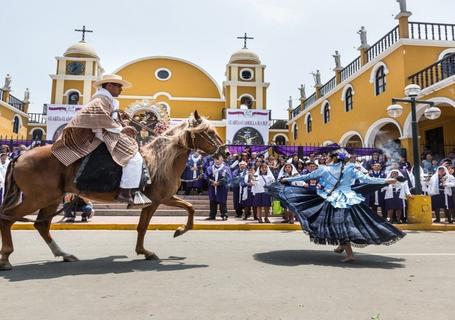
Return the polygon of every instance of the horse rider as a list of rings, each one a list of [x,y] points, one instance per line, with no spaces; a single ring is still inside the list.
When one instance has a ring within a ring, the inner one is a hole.
[[[112,112],[118,108],[118,103],[114,98],[118,97],[124,88],[131,88],[131,84],[117,74],[103,75],[102,79],[93,83],[97,90],[89,103],[84,106],[67,125],[60,136],[52,146],[52,154],[67,167],[76,161],[86,156],[96,149],[101,143],[105,144],[113,159],[116,163],[123,167],[118,200],[133,205],[148,205],[151,201],[139,191],[135,192],[140,184],[142,172],[143,159],[139,152],[139,148],[135,138],[137,133],[136,129],[130,126],[122,127],[112,116]]]

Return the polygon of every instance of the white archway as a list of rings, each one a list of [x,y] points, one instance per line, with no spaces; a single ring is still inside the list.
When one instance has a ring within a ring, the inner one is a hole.
[[[403,126],[403,132],[402,137],[404,138],[408,138],[412,137],[411,118],[412,118],[411,111],[409,111],[408,116],[407,116]],[[436,106],[438,105],[445,104],[449,105],[455,108],[455,101],[449,98],[445,97],[436,97],[428,99],[426,101],[434,102]],[[423,115],[425,110],[428,108],[428,105],[418,104],[416,107],[416,109],[417,123]]]
[[[451,53],[455,53],[455,48],[449,48],[444,50],[439,54],[438,61],[444,58],[444,56]]]
[[[344,133],[340,139],[338,144],[343,147],[344,147],[353,136],[357,136],[359,137],[362,144],[363,146],[364,142],[364,141],[360,133],[356,131],[349,131],[345,133]]]
[[[68,89],[64,94],[64,96],[68,96],[69,94],[73,92],[77,92],[78,93],[80,97],[82,97],[82,93],[77,89]]]
[[[38,130],[43,132],[43,137],[46,133],[46,132],[43,128],[35,127],[37,128],[33,128],[29,133],[30,136],[33,136],[34,131],[37,131]]]
[[[345,85],[342,91],[341,96],[341,101],[343,101],[344,103],[345,99],[346,93],[348,89],[351,89],[352,95],[353,97],[355,94],[355,92],[353,87],[350,83],[346,85]]]
[[[326,105],[328,105],[329,111],[331,108],[331,106],[329,101],[327,100],[326,100],[321,104],[320,113],[323,114],[324,114],[324,110]]]
[[[237,100],[240,101],[242,101],[240,100],[244,97],[249,97],[252,101],[256,101],[254,97],[255,96],[250,95],[252,94],[245,93],[241,95],[240,95]]]
[[[397,128],[399,132],[400,137],[404,136],[403,135],[403,132],[401,127],[399,123],[395,120],[391,118],[383,118],[374,122],[368,129],[365,135],[364,142],[364,146],[368,147],[369,146],[373,146],[375,141],[375,139],[378,133],[382,127],[390,123],[395,125]]]
[[[388,69],[386,64],[384,62],[380,61],[373,66],[371,70],[369,82],[373,84],[374,83],[375,83],[376,78],[376,74],[378,70],[380,67],[384,67],[384,73],[386,76],[389,72],[389,69]]]
[[[272,138],[272,142],[275,142],[277,137],[279,137],[279,136],[284,138],[286,142],[289,142],[289,140],[287,136],[287,135],[280,133],[275,134]]]

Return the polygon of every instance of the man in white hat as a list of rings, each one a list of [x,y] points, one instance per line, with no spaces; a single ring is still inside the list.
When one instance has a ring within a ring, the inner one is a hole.
[[[144,194],[139,194],[139,197],[134,197],[133,191],[139,187],[142,171],[143,160],[139,152],[138,145],[135,139],[137,132],[132,126],[123,127],[110,116],[114,110],[119,108],[114,98],[119,96],[123,88],[128,88],[132,85],[117,75],[104,75],[102,79],[93,83],[98,89],[88,104],[84,106],[68,124],[52,147],[52,153],[57,159],[67,166],[86,156],[96,149],[101,143],[105,143],[114,161],[124,168],[120,185],[118,200],[131,204],[147,204],[151,202]],[[139,199],[141,203],[135,203],[134,198]]]

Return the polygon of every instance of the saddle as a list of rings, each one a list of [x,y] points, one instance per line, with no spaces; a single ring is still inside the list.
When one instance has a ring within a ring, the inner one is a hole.
[[[74,180],[77,189],[83,192],[106,193],[113,192],[119,189],[123,168],[113,160],[105,144],[101,143],[92,153],[83,158]],[[140,191],[144,190],[150,178],[148,170],[144,162],[140,186]]]

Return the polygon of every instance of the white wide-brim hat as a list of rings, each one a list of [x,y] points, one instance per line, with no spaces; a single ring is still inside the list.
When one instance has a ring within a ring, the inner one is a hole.
[[[99,87],[103,84],[108,83],[114,83],[122,85],[123,88],[128,88],[132,87],[132,84],[129,82],[125,80],[123,80],[121,76],[113,74],[105,74],[107,75],[103,75],[101,80],[95,81],[93,84],[94,87]]]

